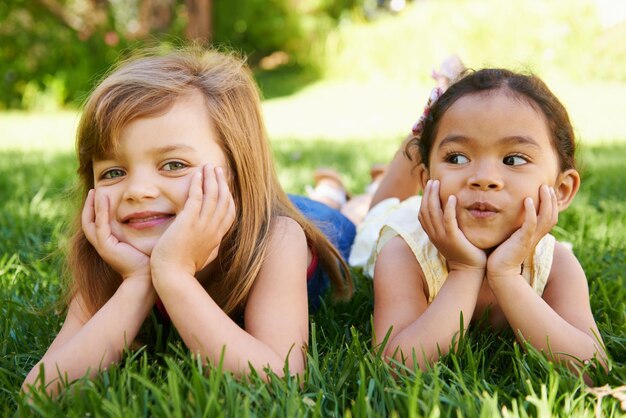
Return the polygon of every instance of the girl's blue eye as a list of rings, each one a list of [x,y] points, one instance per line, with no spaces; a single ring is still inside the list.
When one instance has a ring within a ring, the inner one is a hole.
[[[462,164],[468,163],[469,159],[463,155],[461,154],[450,154],[445,158],[448,163],[457,165]]]
[[[179,161],[172,161],[163,165],[163,170],[168,171],[175,171],[183,169],[188,167],[188,165]]]
[[[521,156],[517,155],[509,155],[504,158],[503,160],[503,164],[513,166],[526,164],[528,162],[527,159]]]
[[[104,179],[113,179],[124,176],[125,174],[124,170],[118,169],[110,169],[102,174],[101,178]]]

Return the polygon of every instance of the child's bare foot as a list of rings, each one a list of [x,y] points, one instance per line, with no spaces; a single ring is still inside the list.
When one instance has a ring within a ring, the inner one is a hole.
[[[330,168],[317,168],[314,173],[314,187],[307,186],[306,190],[309,198],[321,202],[334,209],[340,209],[346,202],[349,197],[338,172]]]
[[[372,182],[375,182],[381,179],[384,175],[387,169],[387,164],[383,163],[378,163],[380,164],[374,164],[371,166],[370,173],[371,178]]]
[[[372,165],[370,170],[371,182],[366,188],[365,193],[370,196],[374,194],[378,187],[387,170],[387,164],[381,164],[376,164]]]

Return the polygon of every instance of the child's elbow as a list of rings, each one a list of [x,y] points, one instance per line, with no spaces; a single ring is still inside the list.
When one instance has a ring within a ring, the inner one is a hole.
[[[288,358],[286,361],[277,359],[267,364],[264,370],[268,376],[272,374],[280,378],[288,376],[293,377],[303,376],[305,370],[306,364],[304,359],[292,358]]]
[[[37,382],[41,380],[40,378],[40,374],[44,374],[45,377],[43,366],[40,361],[30,370],[21,386],[21,392],[27,393],[36,386]]]
[[[413,347],[408,351],[412,354],[406,354],[406,350],[402,350],[400,346],[396,346],[388,345],[382,352],[382,358],[387,364],[393,368],[402,367],[407,367],[413,369],[418,368],[426,372],[440,357],[429,355],[422,350],[420,355],[415,347]]]
[[[54,382],[59,379],[53,379],[47,382],[43,363],[38,363],[28,374],[21,386],[21,391],[27,395],[32,391],[36,391],[44,389],[48,392],[49,395],[53,397],[57,395],[58,389],[57,391],[58,382]]]

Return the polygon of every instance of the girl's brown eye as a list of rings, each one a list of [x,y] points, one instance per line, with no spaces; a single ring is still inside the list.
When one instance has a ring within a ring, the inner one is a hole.
[[[470,161],[469,160],[468,158],[461,154],[448,154],[445,159],[448,163],[457,165],[458,164],[464,164]]]
[[[503,160],[503,164],[513,166],[526,164],[528,162],[527,159],[521,156],[517,155],[509,155],[511,156],[506,156]]]

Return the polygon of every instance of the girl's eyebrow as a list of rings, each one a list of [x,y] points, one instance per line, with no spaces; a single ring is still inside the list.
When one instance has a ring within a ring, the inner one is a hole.
[[[461,135],[449,135],[445,137],[444,137],[440,143],[439,148],[445,147],[449,144],[462,144],[467,143],[471,144],[473,142],[472,139]]]
[[[176,151],[194,151],[196,149],[186,144],[174,144],[156,148],[150,150],[149,153],[153,155],[160,155]],[[100,162],[114,161],[119,159],[121,157],[118,155],[109,155],[98,158],[94,158],[92,161],[102,163]]]
[[[497,140],[496,142],[501,143],[507,145],[529,145],[535,147],[540,148],[539,143],[530,136],[518,135],[514,135],[512,136],[508,136]],[[472,142],[474,142],[472,138],[467,137],[460,135],[449,135],[442,139],[441,143],[439,145],[439,149],[449,144],[466,144],[471,146]]]
[[[168,145],[161,147],[155,148],[150,152],[153,154],[163,154],[175,151],[195,151],[195,148],[192,147],[186,144],[176,144]]]
[[[501,142],[507,144],[523,144],[533,146],[539,148],[540,148],[539,144],[536,140],[529,136],[519,135],[513,135],[515,136],[511,136],[500,139],[499,142]]]

